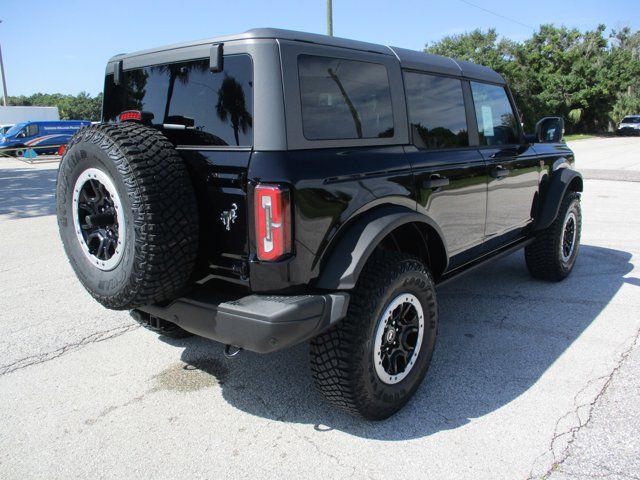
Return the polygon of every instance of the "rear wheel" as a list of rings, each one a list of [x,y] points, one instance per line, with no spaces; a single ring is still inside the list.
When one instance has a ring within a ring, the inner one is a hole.
[[[574,266],[579,252],[582,220],[579,194],[575,192],[568,192],[563,199],[557,216],[553,223],[546,229],[540,232],[533,243],[525,248],[525,259],[529,272],[536,278],[553,281],[559,281],[567,277],[571,272]]]
[[[312,340],[310,346],[311,368],[316,386],[329,402],[351,413],[373,420],[384,419],[398,411],[412,396],[424,378],[431,359],[435,343],[438,317],[435,290],[430,274],[423,264],[415,258],[401,254],[378,252],[366,265],[351,296],[347,317],[329,330]]]

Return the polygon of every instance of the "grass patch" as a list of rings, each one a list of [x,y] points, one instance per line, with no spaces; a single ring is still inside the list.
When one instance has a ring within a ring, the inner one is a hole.
[[[572,134],[568,135],[565,135],[564,138],[565,141],[571,141],[587,139],[594,138],[595,136],[596,135],[588,134]]]

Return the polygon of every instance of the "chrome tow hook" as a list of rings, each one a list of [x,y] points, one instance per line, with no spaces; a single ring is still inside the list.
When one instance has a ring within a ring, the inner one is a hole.
[[[224,356],[229,359],[237,356],[242,350],[242,348],[233,345],[225,344],[224,349]]]

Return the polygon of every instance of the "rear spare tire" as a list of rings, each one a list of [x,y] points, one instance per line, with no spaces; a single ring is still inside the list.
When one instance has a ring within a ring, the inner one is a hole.
[[[104,306],[113,309],[128,309],[172,299],[187,284],[195,264],[198,248],[198,220],[195,194],[185,165],[176,150],[159,131],[133,122],[113,125],[97,125],[80,130],[69,142],[59,169],[56,194],[58,225],[65,251],[76,274],[89,293]]]

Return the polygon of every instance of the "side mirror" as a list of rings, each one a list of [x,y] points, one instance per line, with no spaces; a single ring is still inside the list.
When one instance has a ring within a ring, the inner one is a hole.
[[[535,133],[536,141],[540,143],[557,143],[562,140],[564,133],[564,120],[560,117],[546,117],[537,122],[535,129]]]

